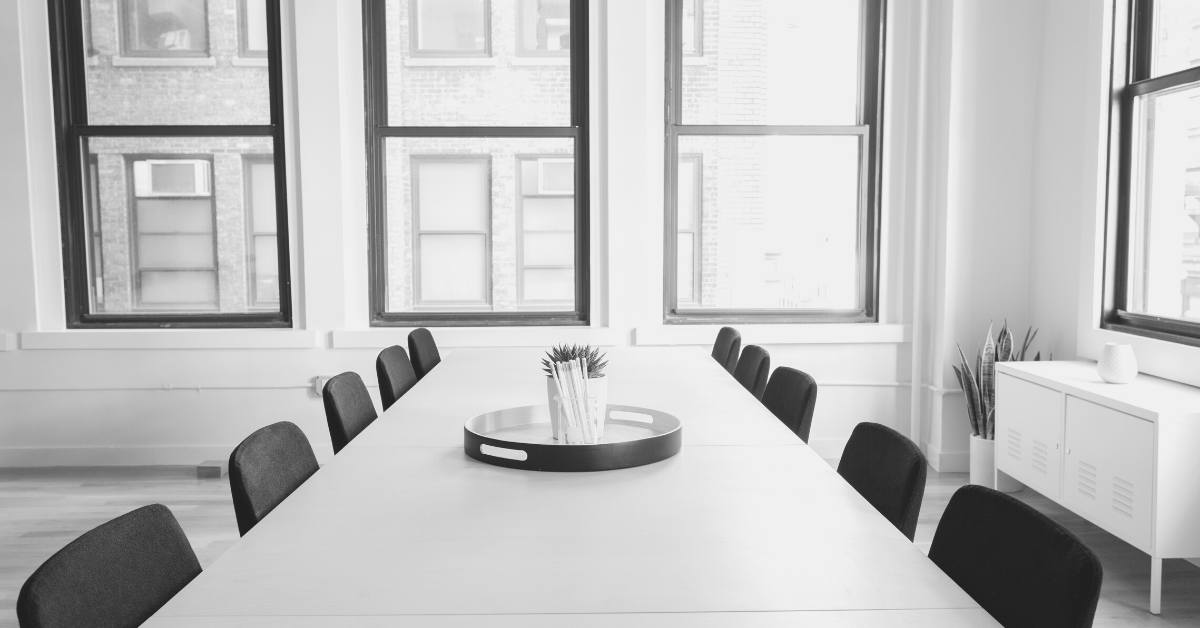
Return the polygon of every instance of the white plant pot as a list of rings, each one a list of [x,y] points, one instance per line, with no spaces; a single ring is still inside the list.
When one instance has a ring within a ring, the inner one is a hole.
[[[558,388],[553,377],[547,375],[547,401],[551,419],[552,436],[555,440],[559,440],[560,410],[555,398],[558,394]],[[589,392],[598,398],[598,406],[607,414],[607,377],[602,375],[598,377],[589,378],[588,383]],[[603,436],[603,420],[600,425],[600,435]]]
[[[1113,343],[1106,343],[1097,364],[1098,375],[1106,382],[1114,384],[1125,384],[1131,382],[1138,375],[1138,364],[1132,348],[1129,344]]]
[[[1021,483],[1007,475],[996,472],[995,461],[995,441],[972,435],[970,439],[970,483],[995,489],[1007,493],[1020,491],[1023,487]]]

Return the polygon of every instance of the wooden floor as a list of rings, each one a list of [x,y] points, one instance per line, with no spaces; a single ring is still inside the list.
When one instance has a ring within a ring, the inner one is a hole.
[[[196,480],[194,467],[141,467],[137,468],[79,468],[30,470],[0,469],[0,628],[16,628],[15,607],[17,594],[26,577],[45,559],[87,529],[149,502],[167,504],[180,521],[203,566],[207,567],[239,538],[226,479]],[[1015,495],[1071,528],[1100,555],[1105,570],[1103,590],[1094,626],[1200,626],[1200,568],[1181,560],[1165,560],[1162,616],[1148,614],[1149,557],[1030,490],[1025,490]],[[966,474],[930,474],[915,542],[926,552],[942,513],[953,491],[966,482]]]

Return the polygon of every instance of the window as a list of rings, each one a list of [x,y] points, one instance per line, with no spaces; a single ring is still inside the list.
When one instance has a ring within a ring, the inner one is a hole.
[[[408,32],[413,56],[439,56],[450,57],[490,55],[490,0],[408,0],[411,12],[410,23],[414,26]]]
[[[121,0],[123,5],[124,36],[124,54],[131,56],[204,56],[208,54],[208,21],[206,0]]]
[[[266,58],[268,49],[267,36],[266,0],[240,0],[239,56],[245,58]]]
[[[518,53],[523,55],[568,56],[570,48],[570,0],[518,0]]]
[[[68,327],[289,327],[291,320],[286,211],[281,150],[283,146],[279,60],[273,51],[263,67],[166,65],[151,72],[113,62],[132,41],[151,42],[200,43],[207,55],[210,19],[218,54],[229,59],[238,53],[239,14],[231,9],[208,15],[205,2],[120,0],[124,24],[94,22],[91,45],[98,62],[85,62],[84,15],[112,15],[113,3],[105,0],[51,1],[50,5],[67,319]],[[270,42],[279,42],[278,0],[261,1]],[[148,36],[152,24],[159,34]]]
[[[877,269],[878,175],[883,14],[881,1],[829,2],[818,0],[673,0],[668,3],[667,188],[665,255],[665,319],[668,323],[876,321]]]
[[[586,31],[586,3],[582,0],[518,0],[494,4],[480,1],[364,0],[367,87],[371,313],[373,325],[586,325],[588,308],[587,169],[587,94]],[[419,57],[456,51],[485,51],[502,62],[479,64],[436,63]],[[562,55],[566,62],[512,63],[504,61],[526,54]],[[505,36],[487,40],[487,25],[508,25]],[[520,106],[497,106],[497,102],[520,102]]]
[[[1114,80],[1118,87],[1114,120],[1119,121],[1114,140],[1116,195],[1110,216],[1112,238],[1102,326],[1112,329],[1200,346],[1200,4],[1189,0],[1131,0],[1127,34],[1128,55],[1114,60]]]

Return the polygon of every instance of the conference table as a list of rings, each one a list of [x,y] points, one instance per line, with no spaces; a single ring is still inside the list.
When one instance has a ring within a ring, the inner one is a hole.
[[[539,349],[457,349],[446,353],[439,365],[148,621],[148,627],[249,626],[591,627],[606,626],[704,627],[997,626],[989,615],[701,349],[668,347],[619,349],[609,351],[609,403],[650,408],[673,414],[683,422],[683,445],[678,455],[652,465],[595,473],[547,473],[504,468],[479,462],[463,454],[463,424],[474,416],[499,409],[547,403]]]

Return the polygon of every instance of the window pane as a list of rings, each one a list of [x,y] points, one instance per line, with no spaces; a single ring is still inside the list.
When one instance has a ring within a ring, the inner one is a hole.
[[[570,47],[570,0],[517,0],[519,4],[520,31],[519,35],[520,39],[519,45],[521,52],[564,55],[568,54]]]
[[[212,217],[212,201],[205,199],[138,199],[137,204],[137,213],[138,229],[140,233],[213,233]]]
[[[574,302],[574,271],[570,269],[525,269],[524,274],[524,283],[523,288],[525,301],[549,301]]]
[[[249,174],[249,202],[251,206],[252,222],[252,232],[257,233],[274,233],[276,229],[276,205],[274,171],[274,165],[269,162],[251,162],[247,169]]]
[[[682,25],[681,38],[682,50],[685,55],[693,55],[701,53],[699,46],[698,37],[703,26],[698,15],[698,10],[701,0],[682,0]]]
[[[745,309],[856,309],[862,306],[859,285],[859,141],[857,136],[684,136],[679,139],[680,153],[701,155],[705,187],[702,197],[705,238],[702,243],[700,274],[706,291],[699,307]],[[678,286],[690,280],[682,266],[676,268]]]
[[[128,52],[148,52],[168,54],[178,52],[202,52],[208,49],[208,27],[206,11],[206,0],[123,0],[125,6],[126,32],[127,36],[126,45]]]
[[[90,184],[95,191],[84,199],[97,232],[93,267],[103,274],[94,278],[97,292],[91,312],[112,314],[169,313],[171,303],[182,303],[180,311],[194,310],[196,302],[220,313],[248,312],[254,297],[255,268],[264,265],[277,276],[275,257],[264,261],[249,231],[256,197],[254,180],[269,179],[272,137],[95,137],[84,140],[85,162],[92,162]],[[208,195],[202,196],[161,195],[164,189],[174,192],[197,186],[197,171]],[[182,269],[209,269],[200,274],[172,271],[147,277],[151,271]],[[203,164],[199,172],[193,164]]]
[[[524,237],[523,262],[525,266],[572,266],[574,261],[574,250],[573,233],[526,233]]]
[[[531,229],[562,230],[573,243],[573,198],[569,196],[537,197],[537,188],[529,190],[525,176],[528,164],[544,158],[572,158],[574,141],[568,138],[395,138],[387,138],[384,144],[386,199],[384,226],[386,230],[386,307],[388,312],[436,311],[436,302],[473,302],[475,307],[497,312],[517,311],[522,305],[518,287],[523,230]],[[453,244],[434,244],[436,258],[427,257],[426,245],[433,231],[448,235],[455,246],[472,248],[462,254],[471,260],[469,264],[444,252]],[[446,281],[468,272],[464,268],[472,268],[468,277]],[[452,233],[473,232],[470,238]],[[415,251],[419,239],[422,253]],[[427,285],[435,278],[440,285]]]
[[[1152,75],[1159,76],[1200,65],[1200,3],[1195,0],[1157,0],[1154,4],[1155,14],[1155,25],[1152,60]]]
[[[549,231],[562,230],[569,231],[573,230],[574,216],[574,200],[570,197],[546,198],[527,197],[523,199],[524,215],[524,229],[528,231]]]
[[[483,0],[423,0],[412,6],[409,0],[386,0],[388,123],[393,126],[569,126],[571,122],[570,65],[557,59],[543,63],[515,62],[519,39],[512,27],[518,22],[518,0],[493,0],[485,13]],[[489,51],[482,42],[484,32],[506,33],[495,38]],[[410,13],[414,8],[418,18],[415,33]],[[491,23],[486,28],[480,16],[490,13]]]
[[[215,273],[211,271],[145,271],[140,273],[140,294],[139,305],[152,306],[214,306],[217,301],[217,294]]]
[[[420,237],[420,270],[421,274],[420,295],[421,304],[428,302],[475,304],[487,301],[487,274],[486,241],[483,235],[439,235],[427,234]]]
[[[677,228],[681,230],[695,229],[695,218],[698,211],[696,189],[698,182],[698,176],[699,158],[692,156],[682,156],[679,163],[677,178],[678,182],[677,205],[678,209]]]
[[[570,195],[574,193],[574,169],[573,160],[559,159],[539,159],[538,164],[538,184],[537,193],[549,195]]]
[[[89,125],[187,125],[270,124],[269,68],[262,66],[235,66],[231,60],[239,54],[241,14],[233,0],[223,2],[199,0],[78,0],[91,19],[83,25],[92,44],[84,71]],[[247,0],[247,41],[254,45],[265,36],[264,0]]]
[[[683,124],[815,124],[848,125],[857,123],[860,37],[859,2],[819,0],[703,0],[702,14],[711,15],[714,32],[707,34],[703,62],[683,64]]]
[[[1132,211],[1129,228],[1128,307],[1131,312],[1174,318],[1200,320],[1200,243],[1200,136],[1200,86],[1140,98],[1137,104],[1140,145],[1137,149],[1131,198]]]
[[[278,261],[277,240],[276,236],[254,236],[254,304],[278,304],[279,300]]]
[[[694,258],[695,251],[694,244],[694,233],[679,233],[677,247],[678,265],[678,276],[677,293],[679,302],[691,302],[695,300],[694,281],[695,277]]]
[[[245,7],[245,48],[247,52],[267,53],[268,49],[267,17],[266,12],[266,0],[241,0]]]
[[[423,231],[487,231],[489,224],[489,209],[491,192],[489,180],[489,165],[486,159],[475,158],[467,160],[433,158],[429,159],[414,157],[420,222],[418,227]]]
[[[488,26],[486,18],[485,0],[415,0],[416,50],[420,52],[471,51],[486,52]]]

